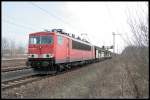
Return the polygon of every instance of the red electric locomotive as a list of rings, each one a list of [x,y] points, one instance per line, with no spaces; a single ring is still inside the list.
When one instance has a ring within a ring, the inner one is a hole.
[[[42,68],[45,72],[45,70],[56,71],[63,69],[65,67],[70,67],[70,65],[77,63],[83,63],[92,62],[95,58],[95,50],[93,45],[86,41],[83,41],[80,39],[75,38],[73,34],[71,37],[68,33],[64,33],[61,29],[54,29],[51,31],[41,32],[31,33],[29,36],[28,55],[28,65],[32,66],[33,68],[37,70],[40,69],[41,72]]]

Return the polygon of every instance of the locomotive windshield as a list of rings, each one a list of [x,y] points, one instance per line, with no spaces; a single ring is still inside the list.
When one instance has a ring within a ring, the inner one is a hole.
[[[49,44],[53,43],[53,37],[51,36],[30,36],[29,39],[29,44]]]

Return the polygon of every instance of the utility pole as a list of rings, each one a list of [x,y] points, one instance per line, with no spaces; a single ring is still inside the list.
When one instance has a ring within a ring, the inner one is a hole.
[[[113,32],[112,36],[113,34],[113,53],[115,53],[115,33]]]
[[[114,47],[113,52],[115,55],[115,35],[122,35],[120,34],[115,34],[115,32],[112,33],[113,37],[113,47]]]

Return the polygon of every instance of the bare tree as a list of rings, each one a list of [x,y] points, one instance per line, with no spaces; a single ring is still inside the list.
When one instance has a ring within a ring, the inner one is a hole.
[[[127,15],[128,19],[127,22],[130,27],[133,36],[131,40],[131,37],[130,39],[132,42],[131,41],[129,45],[128,43],[128,47],[122,52],[125,54],[131,57],[131,56],[134,57],[135,60],[138,61],[137,59],[141,60],[142,61],[143,59],[147,59],[145,60],[148,61],[147,58],[148,60],[148,54],[149,40],[148,42],[149,38],[148,29],[149,28],[148,24],[148,7],[146,3],[144,5],[147,9],[143,9],[141,6],[141,4],[137,10],[137,7],[134,11],[134,12],[129,9],[127,9],[128,14]],[[148,52],[145,52],[146,51]],[[141,59],[142,57],[142,60]]]
[[[125,67],[127,70],[128,68],[128,72],[133,73],[129,76],[132,77],[133,82],[135,86],[135,90],[137,93],[137,97],[144,97],[146,93],[147,95],[148,93],[148,88],[147,90],[148,85],[147,84],[149,79],[148,76],[149,76],[148,72],[149,66],[149,48],[149,43],[148,38],[149,40],[148,30],[149,26],[148,25],[148,6],[149,5],[145,4],[145,8],[147,7],[147,9],[144,9],[140,6],[137,6],[141,9],[138,9],[134,10],[134,12],[128,9],[127,11],[128,13],[127,18],[128,16],[127,22],[131,30],[132,36],[134,37],[126,39],[127,40],[131,40],[126,48],[123,50],[122,55],[124,61]],[[142,84],[139,83],[142,82]],[[138,3],[140,4],[142,3]]]
[[[130,27],[131,31],[133,34],[132,44],[129,45],[134,45],[142,47],[143,46],[144,46],[148,47],[149,45],[148,38],[149,40],[148,31],[148,27],[149,29],[148,24],[148,14],[146,11],[145,13],[143,8],[139,8],[142,10],[140,12],[137,8],[135,12],[136,14],[136,16],[132,14],[134,12],[131,12],[128,8],[128,18],[127,22]],[[147,11],[148,11],[148,7],[147,7]],[[148,6],[146,5],[145,3],[145,6]]]
[[[3,37],[2,40],[2,47],[1,51],[2,57],[7,57],[5,56],[10,57],[17,57],[19,53],[19,55],[21,55],[25,54],[26,51],[24,50],[26,50],[24,46],[21,44],[16,44],[16,41],[11,39],[11,40],[6,39],[8,38]]]
[[[4,55],[9,53],[9,44],[8,40],[4,37],[2,37],[2,48],[1,50],[2,52],[1,51],[2,55],[3,57]]]
[[[24,54],[25,52],[25,48],[21,45],[20,44],[17,50],[17,54]]]
[[[14,56],[16,53],[16,45],[14,40],[10,40],[10,56]]]

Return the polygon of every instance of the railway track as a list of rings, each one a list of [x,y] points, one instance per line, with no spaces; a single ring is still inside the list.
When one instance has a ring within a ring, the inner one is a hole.
[[[1,81],[4,82],[5,82],[17,79],[24,77],[31,76],[31,75],[35,75],[38,73],[34,72],[35,71],[31,68],[25,68],[17,70],[16,70],[4,72],[1,73]]]
[[[17,67],[13,67],[3,68],[2,67],[1,72],[6,72],[18,70],[29,69],[31,67],[23,66],[19,66]]]
[[[25,58],[17,58],[15,59],[2,59],[1,62],[2,60],[1,67],[1,71],[3,72],[10,71],[14,70],[21,69],[25,66],[26,68],[25,64],[26,60]]]
[[[6,58],[2,58],[2,61],[7,61],[20,60],[26,60],[28,58],[10,58],[12,59]]]
[[[36,81],[47,78],[51,76],[65,74],[63,73],[69,72],[80,68],[82,67],[76,67],[78,66],[71,68],[70,70],[68,69],[64,70],[60,72],[58,72],[55,74],[52,72],[47,75],[40,75],[37,73],[34,74],[36,75],[31,75],[18,78],[14,78],[5,80],[2,80],[2,90],[6,90],[7,89],[16,87],[20,86],[24,84],[30,83]]]
[[[51,77],[55,75],[59,75],[69,72],[74,71],[72,70],[76,70],[80,68],[82,68],[77,66],[70,69],[71,70],[67,69],[60,72],[57,72],[57,74],[54,74],[53,71],[50,75],[50,73],[47,75],[41,75],[37,74],[23,77],[22,78],[18,78],[6,81],[3,81],[2,84],[2,90],[5,90],[11,88],[18,87],[22,85],[36,81],[43,79],[45,79]]]
[[[19,79],[9,81],[5,82],[2,82],[2,90],[3,90],[15,87],[28,83],[29,83],[38,79],[38,78],[33,75],[33,76],[24,77]]]
[[[34,71],[32,71],[34,70],[30,68],[26,69],[22,69],[14,71],[4,72],[2,74],[2,90],[5,90],[11,88],[17,87],[22,85],[25,84],[29,83],[43,79],[48,78],[55,75],[60,75],[68,72],[72,72],[71,71],[79,69],[83,67],[86,67],[86,65],[78,65],[80,66],[75,66],[70,69],[70,68],[64,70],[60,72],[55,73],[55,72],[48,73],[48,75],[39,75],[39,73]]]

